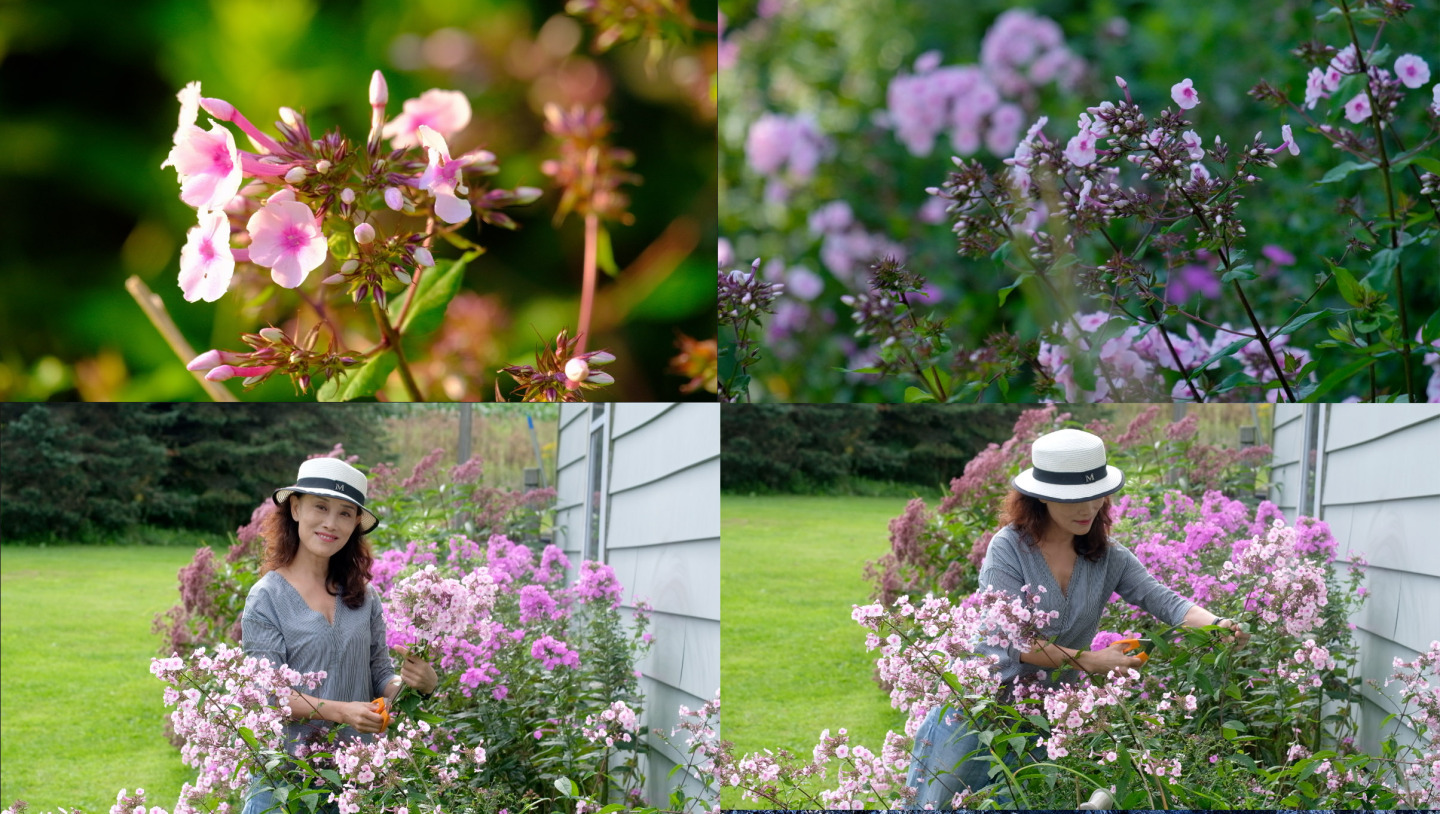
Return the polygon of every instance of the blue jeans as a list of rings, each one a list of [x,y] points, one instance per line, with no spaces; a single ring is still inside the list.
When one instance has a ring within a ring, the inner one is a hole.
[[[940,707],[930,711],[916,733],[911,765],[907,777],[907,785],[917,789],[914,807],[918,809],[930,804],[936,809],[949,809],[953,795],[968,790],[974,792],[993,784],[989,773],[993,763],[988,749],[980,744],[978,734],[972,731],[963,711],[952,708],[942,717]],[[996,802],[1004,808],[1013,802],[1007,788],[995,795]],[[1029,752],[1033,761],[1046,759],[1046,749],[1036,746]],[[1004,763],[1013,768],[1018,762],[1017,754],[1013,749],[1005,756]]]

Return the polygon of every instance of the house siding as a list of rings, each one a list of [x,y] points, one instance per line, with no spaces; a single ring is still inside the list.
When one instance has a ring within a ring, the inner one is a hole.
[[[687,758],[650,733],[655,729],[668,733],[678,725],[681,705],[697,710],[719,689],[720,439],[718,404],[607,404],[604,420],[607,474],[604,500],[602,559],[612,567],[625,589],[622,605],[631,610],[642,600],[652,605],[651,629],[656,641],[637,666],[647,703],[642,725],[649,747],[645,795],[651,803],[664,807],[681,775],[669,776],[672,768]],[[591,405],[562,405],[557,478],[557,538],[577,566],[583,549],[592,418]],[[703,786],[695,776],[686,774],[683,781],[690,795],[700,795]]]
[[[1298,514],[1314,515],[1327,522],[1337,541],[1337,569],[1362,557],[1366,562],[1367,601],[1353,617],[1363,687],[1359,715],[1359,748],[1379,754],[1383,719],[1395,709],[1399,684],[1383,687],[1396,657],[1410,662],[1440,636],[1440,465],[1440,407],[1429,405],[1324,404],[1276,406],[1273,482],[1279,487],[1271,497],[1292,522]],[[1306,506],[1299,505],[1305,468],[1303,449],[1307,410],[1317,426],[1314,444],[1315,499]],[[1413,732],[1399,731],[1402,740],[1412,740]],[[1370,679],[1382,685],[1378,690],[1369,686]]]

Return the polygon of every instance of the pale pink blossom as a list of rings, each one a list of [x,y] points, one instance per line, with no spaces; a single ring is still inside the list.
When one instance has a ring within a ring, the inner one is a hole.
[[[1428,64],[1421,57],[1411,54],[1406,54],[1397,58],[1394,66],[1396,75],[1407,88],[1418,88],[1430,80],[1430,70]]]
[[[390,139],[393,149],[399,149],[422,145],[420,127],[428,127],[446,138],[462,131],[469,124],[472,113],[470,104],[464,94],[458,91],[432,89],[423,93],[419,98],[406,100],[403,105],[403,112],[384,126],[382,136]]]
[[[242,178],[241,160],[232,132],[213,121],[208,132],[195,125],[182,123],[175,133],[175,144],[161,167],[174,166],[181,184],[181,200],[198,209],[222,209],[238,192]],[[185,91],[182,91],[182,119],[185,105]]]
[[[1079,121],[1079,133],[1070,139],[1064,152],[1067,160],[1077,167],[1084,167],[1093,163],[1096,159],[1096,145],[1097,135],[1094,131],[1095,126],[1088,113],[1081,113]]]
[[[188,232],[186,245],[182,248],[179,281],[186,301],[193,302],[199,299],[209,302],[217,301],[227,290],[235,268],[235,260],[229,244],[230,231],[228,217],[224,212],[202,209],[199,213],[199,223]]]
[[[1361,123],[1370,117],[1371,113],[1370,101],[1366,92],[1361,91],[1345,104],[1345,116],[1351,123]]]
[[[1283,149],[1288,149],[1292,156],[1298,156],[1300,152],[1298,146],[1294,141],[1292,132],[1291,125],[1287,124],[1282,126],[1282,143],[1275,151],[1277,152]]]
[[[1182,135],[1182,140],[1186,147],[1191,161],[1198,161],[1204,158],[1204,149],[1201,139],[1195,131],[1185,131]]]
[[[272,279],[283,288],[294,288],[301,284],[309,272],[322,264],[328,253],[326,239],[309,206],[294,200],[293,193],[285,194],[288,190],[271,197],[269,201],[248,220],[247,229],[251,235],[250,260],[258,265],[271,269]]]
[[[435,197],[435,214],[448,223],[460,223],[470,217],[472,209],[468,200],[458,197],[455,192],[462,187],[461,170],[473,160],[467,156],[451,159],[448,146],[443,136],[425,124],[419,127],[420,139],[427,151],[429,162],[419,181],[420,188],[431,192]]]
[[[1192,79],[1187,78],[1172,87],[1171,96],[1179,107],[1186,110],[1191,109],[1200,103],[1197,91],[1193,87]]]
[[[1329,97],[1330,93],[1326,85],[1326,74],[1318,67],[1312,69],[1307,77],[1306,92],[1304,104],[1306,109],[1314,109],[1320,99]]]

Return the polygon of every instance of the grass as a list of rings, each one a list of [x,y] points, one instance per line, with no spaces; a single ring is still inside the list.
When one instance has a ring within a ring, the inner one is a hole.
[[[808,757],[823,729],[847,728],[852,740],[879,752],[886,731],[902,727],[903,719],[873,680],[874,660],[864,647],[864,630],[850,619],[852,605],[868,601],[870,586],[863,576],[863,564],[888,552],[888,521],[903,511],[906,499],[851,497],[744,497],[725,495],[722,502],[722,608],[721,681],[726,701],[723,736],[735,744],[736,754],[782,748]],[[721,808],[745,807],[734,788],[722,790]]]
[[[182,784],[193,775],[163,736],[164,714],[161,683],[149,674],[150,658],[155,655],[160,638],[149,631],[154,615],[177,602],[177,571],[193,557],[193,547],[6,547],[0,553],[0,719],[1,805],[24,799],[34,812],[79,807],[91,812],[110,810],[120,789],[144,788],[152,805],[173,806]]]

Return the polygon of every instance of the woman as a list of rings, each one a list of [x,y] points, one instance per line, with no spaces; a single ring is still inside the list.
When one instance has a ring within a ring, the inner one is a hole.
[[[301,464],[295,485],[275,490],[272,498],[279,508],[265,521],[266,548],[261,578],[249,592],[242,618],[242,646],[246,653],[302,672],[325,671],[327,679],[311,694],[290,690],[291,718],[284,735],[290,744],[321,738],[338,723],[366,736],[382,731],[382,717],[372,699],[382,696],[392,701],[403,683],[427,694],[435,689],[439,681],[432,666],[406,653],[401,675],[394,675],[385,645],[385,627],[378,595],[369,587],[371,554],[365,535],[379,525],[376,516],[364,507],[367,485],[365,475],[337,458],[314,458]],[[280,810],[263,778],[257,778],[247,793],[243,814]],[[355,737],[354,733],[342,731],[340,737]]]
[[[1124,474],[1107,464],[1103,440],[1088,432],[1066,428],[1038,438],[1032,445],[1032,467],[1014,478],[1001,517],[1006,526],[992,538],[980,570],[979,584],[1022,596],[1022,586],[1043,587],[1038,610],[1059,612],[1059,617],[1045,629],[1053,640],[1026,651],[982,646],[981,651],[997,656],[1002,687],[1046,673],[1053,686],[1058,667],[1073,668],[1059,677],[1078,677],[1080,669],[1096,675],[1141,668],[1143,660],[1126,654],[1120,641],[1100,650],[1088,650],[1105,607],[1113,593],[1157,617],[1163,624],[1196,627],[1215,625],[1235,630],[1242,643],[1249,638],[1231,619],[1220,619],[1156,581],[1128,549],[1108,543],[1110,496],[1123,488]],[[963,711],[952,709],[943,718],[939,708],[931,710],[917,731],[907,785],[917,789],[915,807],[948,808],[955,793],[989,786],[991,761],[978,753],[978,736],[969,730]]]

